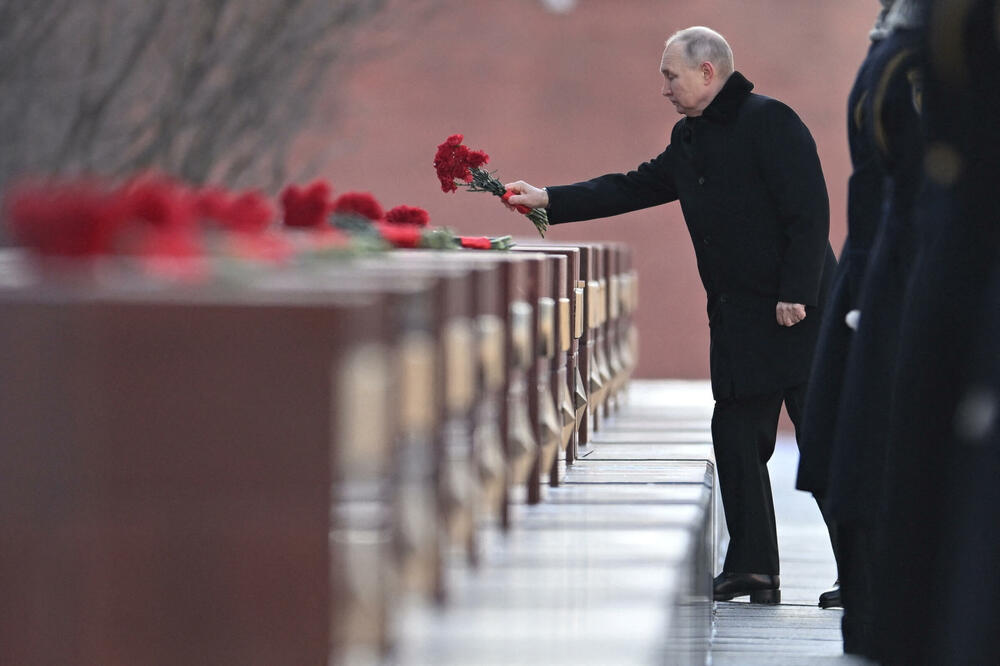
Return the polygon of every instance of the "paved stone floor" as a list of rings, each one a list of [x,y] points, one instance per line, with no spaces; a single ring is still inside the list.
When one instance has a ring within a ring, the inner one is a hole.
[[[798,455],[793,436],[781,436],[769,466],[775,503],[781,563],[782,603],[776,606],[751,605],[745,600],[715,603],[711,663],[715,666],[791,665],[842,664],[869,664],[865,660],[842,654],[840,630],[841,611],[837,609],[822,610],[816,606],[818,595],[831,586],[836,577],[836,568],[825,526],[812,496],[794,489]]]

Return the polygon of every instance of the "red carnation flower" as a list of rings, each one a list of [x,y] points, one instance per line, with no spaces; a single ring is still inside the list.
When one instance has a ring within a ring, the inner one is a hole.
[[[228,216],[230,207],[232,203],[232,195],[224,189],[216,187],[209,187],[196,191],[193,195],[193,209],[196,216],[201,219],[210,219],[218,221],[224,220]]]
[[[458,133],[447,138],[445,142],[438,146],[434,160],[435,171],[442,189],[446,193],[456,191],[459,185],[472,192],[486,192],[502,198],[509,207],[528,217],[542,236],[548,227],[547,211],[541,208],[531,208],[523,205],[509,206],[508,201],[512,193],[506,191],[504,184],[492,173],[483,168],[490,158],[486,153],[478,150],[474,151],[461,144],[463,137]]]
[[[244,233],[258,233],[267,228],[274,216],[273,206],[265,195],[257,190],[247,191],[241,194],[236,194],[217,187],[209,187],[197,191],[189,196],[190,208],[194,215],[204,221],[211,220],[226,230]]]
[[[330,198],[332,191],[330,185],[323,181],[315,181],[304,189],[291,185],[285,188],[281,195],[281,202],[283,209],[283,219],[285,226],[300,228],[315,228],[323,226],[330,207]]]
[[[467,163],[470,168],[478,168],[489,162],[489,156],[484,151],[478,150],[469,151],[467,159]]]
[[[11,190],[6,200],[7,224],[14,239],[41,254],[71,257],[84,257],[111,253],[116,236],[125,223],[124,209],[119,199],[91,183],[78,182],[58,185],[30,184],[20,185]]]
[[[193,207],[191,198],[182,186],[164,178],[153,177],[139,179],[125,185],[120,192],[129,217],[136,221],[146,222],[158,229],[170,229],[190,226],[193,221]]]
[[[472,182],[473,176],[470,170],[482,167],[488,162],[489,157],[484,151],[472,151],[460,143],[463,138],[461,134],[451,135],[444,143],[438,146],[434,161],[435,170],[444,192],[452,192],[458,190],[455,181]]]
[[[253,234],[263,232],[269,225],[274,216],[274,210],[270,202],[264,194],[256,190],[245,192],[234,199],[228,209],[227,214],[219,220],[226,229],[237,232]]]
[[[384,215],[383,210],[381,206],[371,193],[365,192],[348,192],[337,198],[333,205],[333,211],[337,214],[355,214],[369,219],[375,221],[382,219]]]
[[[492,241],[487,237],[458,237],[462,248],[488,250],[492,249]]]
[[[424,227],[428,226],[430,218],[428,212],[421,208],[404,205],[400,205],[389,210],[385,215],[385,222],[392,224],[403,224]]]
[[[420,246],[423,235],[422,228],[418,226],[410,224],[383,224],[377,224],[377,228],[385,241],[398,248],[416,248]]]

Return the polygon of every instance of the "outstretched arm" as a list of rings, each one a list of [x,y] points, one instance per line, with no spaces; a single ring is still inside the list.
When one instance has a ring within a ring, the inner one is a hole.
[[[609,174],[571,185],[549,187],[543,190],[522,181],[507,184],[507,188],[518,192],[508,200],[511,205],[521,204],[533,207],[544,207],[548,209],[549,222],[553,224],[607,217],[666,203],[677,199],[668,147],[662,154],[627,173]]]

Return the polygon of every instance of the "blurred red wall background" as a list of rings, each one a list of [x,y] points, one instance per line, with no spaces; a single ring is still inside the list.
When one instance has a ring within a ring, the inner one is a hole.
[[[450,226],[463,234],[531,236],[533,229],[525,218],[508,212],[488,194],[441,193],[431,165],[435,146],[451,133],[464,133],[468,146],[486,150],[502,181],[523,179],[539,186],[574,182],[604,173],[629,169],[662,151],[679,116],[661,95],[660,57],[664,40],[676,29],[703,24],[722,32],[734,50],[737,68],[756,84],[756,92],[782,99],[799,113],[816,139],[831,198],[831,241],[838,255],[845,235],[846,181],[850,171],[845,131],[846,97],[868,44],[867,35],[879,6],[874,0],[699,0],[685,3],[661,0],[580,0],[566,14],[549,12],[539,0],[444,2],[444,7],[411,24],[390,29],[370,27],[360,35],[358,60],[349,77],[336,82],[336,108],[329,108],[328,131],[302,137],[296,151],[299,164],[315,163],[338,191],[371,190],[386,207],[404,203],[427,208],[434,224]],[[620,240],[633,245],[641,286],[640,330],[642,343],[639,377],[708,377],[708,332],[704,293],[697,274],[693,251],[677,203],[610,219],[554,227],[547,236],[552,240]]]

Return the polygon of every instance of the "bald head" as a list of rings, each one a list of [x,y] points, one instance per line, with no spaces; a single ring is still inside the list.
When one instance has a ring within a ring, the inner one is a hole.
[[[734,71],[732,51],[723,37],[709,28],[697,26],[678,31],[667,40],[661,62],[661,69],[664,79],[663,94],[674,106],[677,112],[692,117],[699,116],[712,101]]]
[[[734,60],[732,50],[722,35],[709,28],[701,26],[694,26],[675,32],[666,42],[666,47],[677,46],[684,57],[688,66],[694,68],[705,62],[710,62],[716,71],[716,75],[724,81],[734,70]]]

